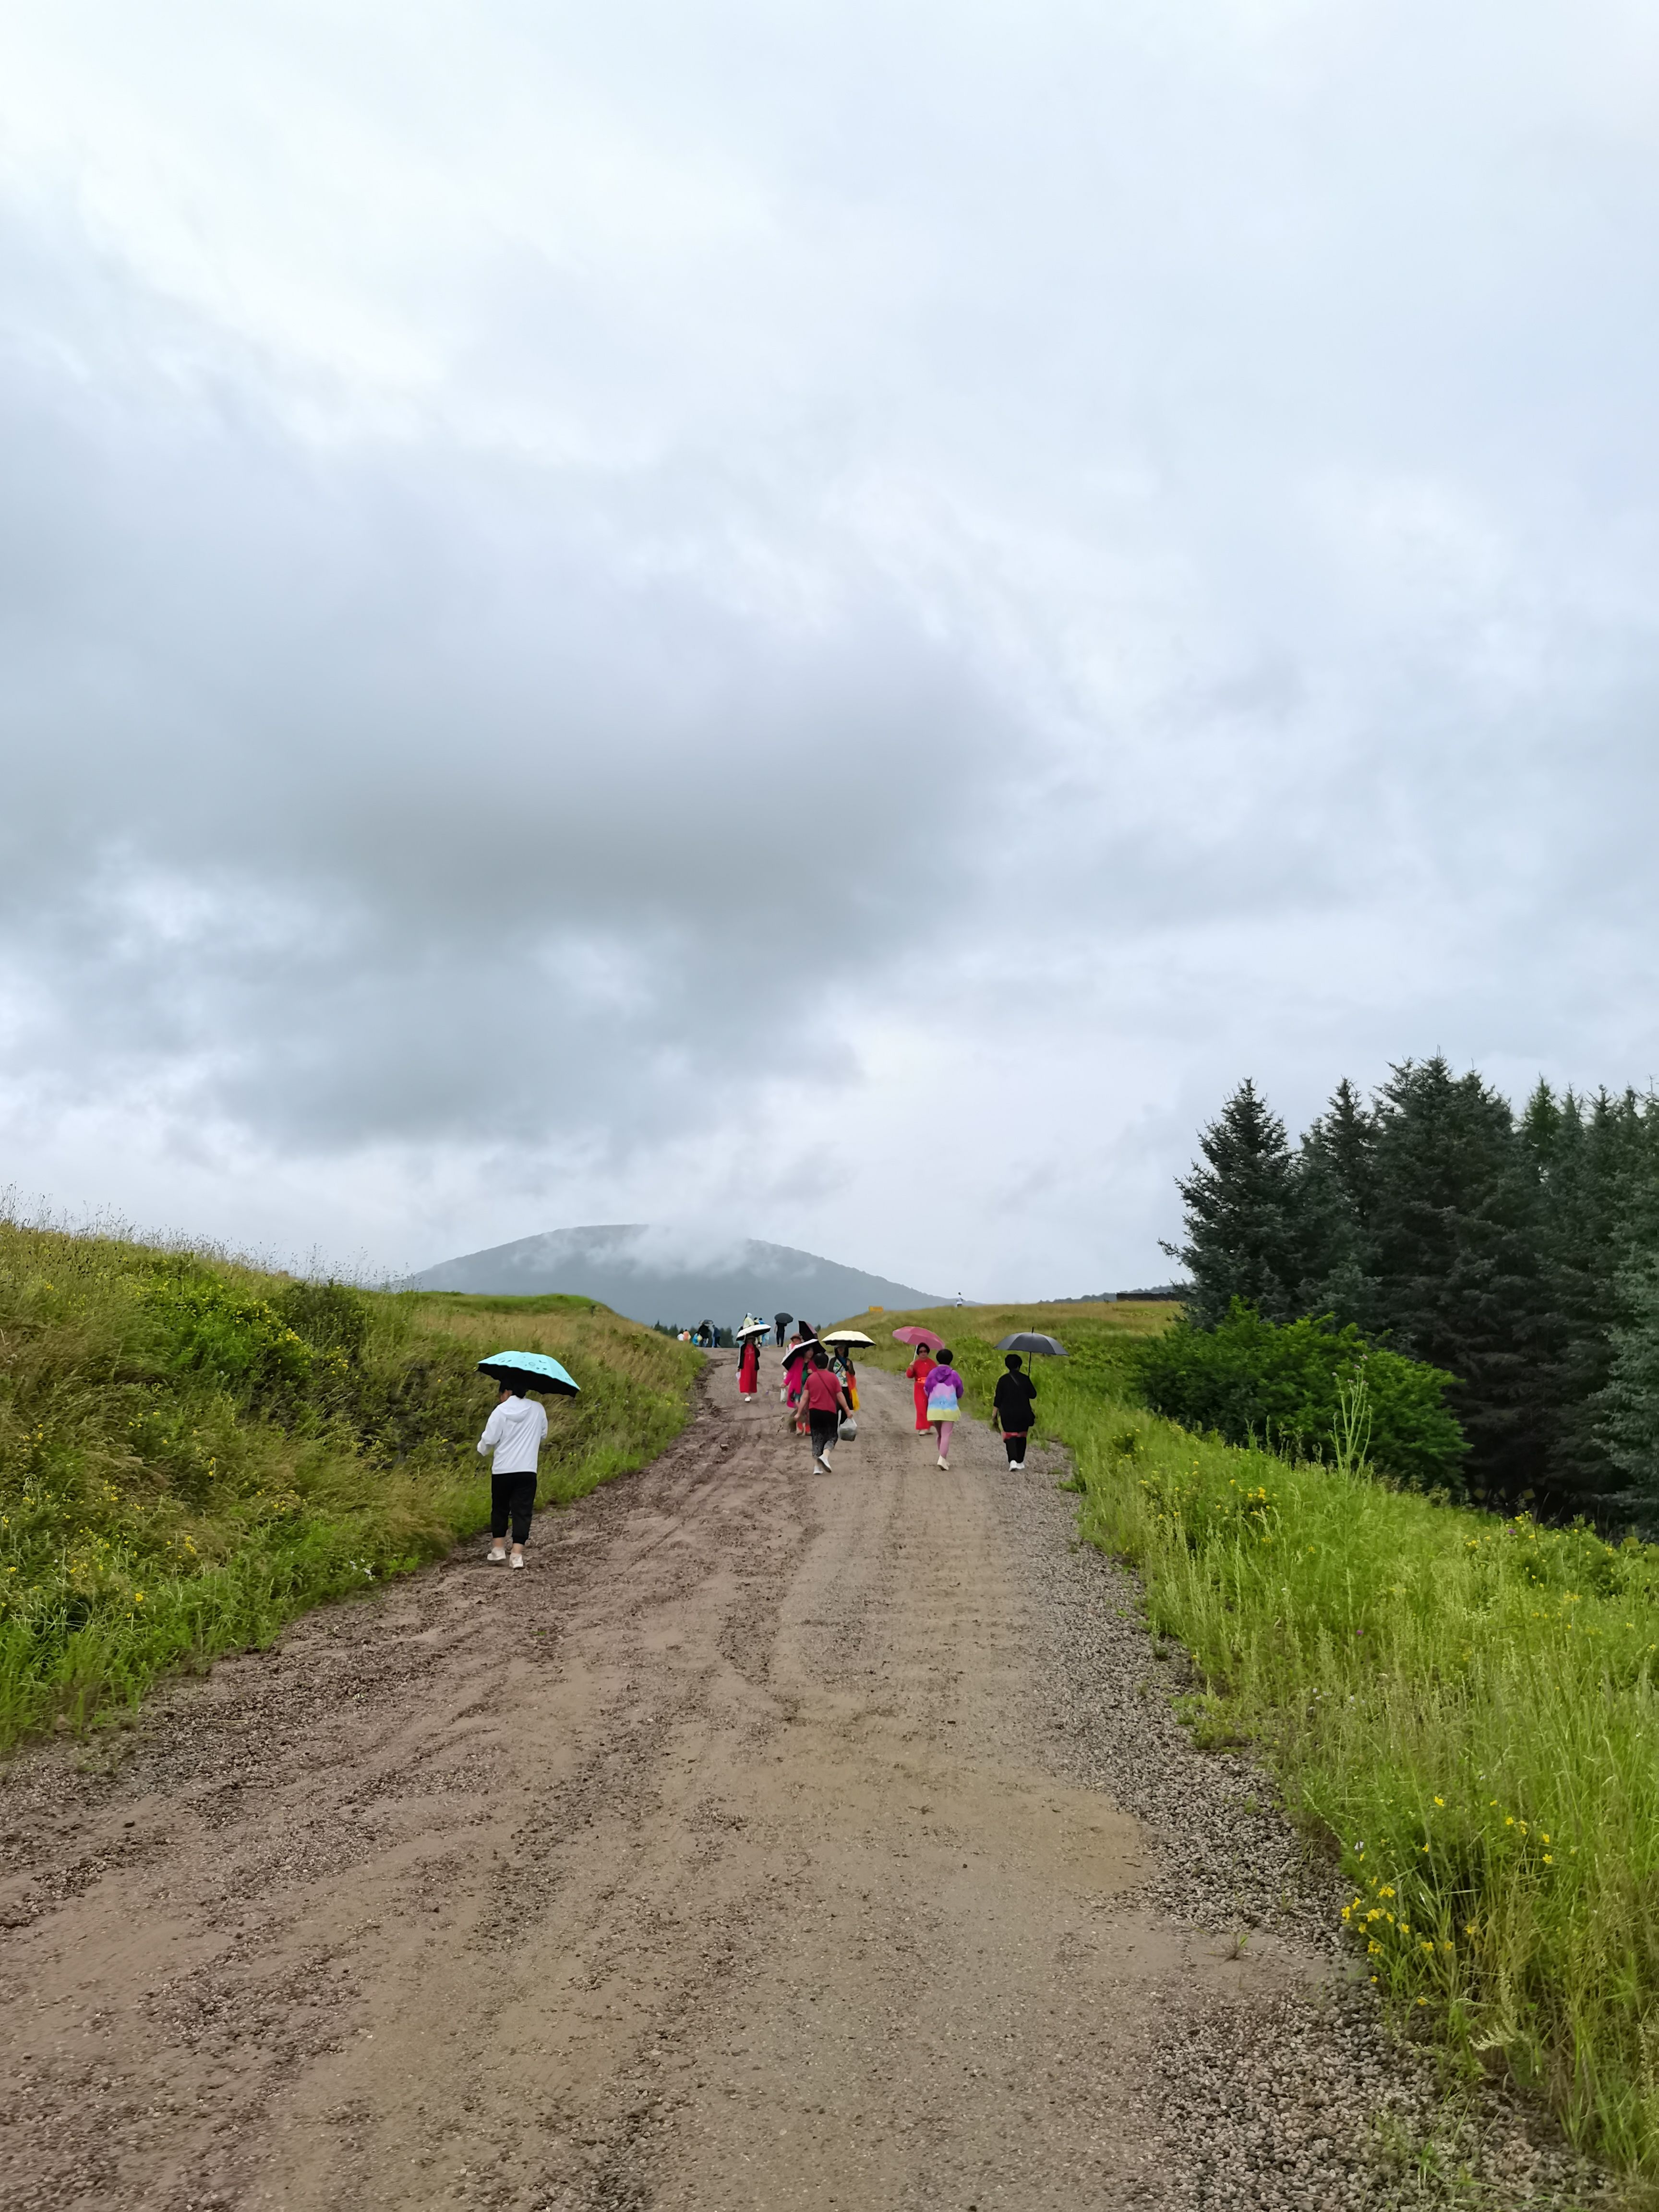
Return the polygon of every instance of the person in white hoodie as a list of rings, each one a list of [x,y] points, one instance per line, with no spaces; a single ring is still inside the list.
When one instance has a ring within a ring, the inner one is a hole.
[[[498,1400],[477,1446],[480,1455],[493,1449],[490,1563],[498,1564],[508,1559],[505,1546],[510,1520],[512,1534],[511,1568],[524,1568],[523,1546],[528,1538],[536,1492],[538,1450],[549,1426],[542,1403],[527,1399],[524,1382],[502,1382]]]

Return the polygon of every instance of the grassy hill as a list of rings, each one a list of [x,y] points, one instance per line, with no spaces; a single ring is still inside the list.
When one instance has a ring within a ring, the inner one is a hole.
[[[413,1568],[488,1523],[488,1474],[473,1447],[495,1392],[476,1360],[504,1346],[554,1353],[582,1385],[580,1399],[550,1401],[540,1500],[562,1504],[656,1455],[684,1425],[699,1355],[583,1297],[492,1299],[445,1294],[375,1294],[270,1274],[224,1258],[0,1223],[0,1747],[52,1724],[81,1726],[134,1702],[161,1673],[268,1638],[305,1607]]]
[[[986,1418],[992,1392],[1005,1362],[994,1346],[1009,1334],[1028,1330],[1054,1336],[1067,1348],[1066,1359],[1038,1358],[1028,1362],[1038,1390],[1043,1425],[1056,1434],[1067,1415],[1079,1414],[1107,1396],[1133,1392],[1133,1346],[1167,1327],[1179,1309],[1171,1303],[1103,1300],[1013,1306],[951,1306],[904,1311],[866,1312],[837,1326],[860,1327],[876,1340],[874,1351],[861,1352],[860,1358],[900,1373],[914,1356],[911,1348],[892,1341],[894,1328],[917,1323],[943,1334],[969,1389],[968,1411]]]

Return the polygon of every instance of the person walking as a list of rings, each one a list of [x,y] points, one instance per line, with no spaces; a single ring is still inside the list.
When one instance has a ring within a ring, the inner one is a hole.
[[[796,1410],[796,1433],[804,1437],[809,1433],[808,1410],[805,1393],[805,1380],[809,1372],[811,1356],[820,1349],[817,1331],[810,1322],[803,1320],[799,1324],[800,1363],[796,1370],[795,1395],[793,1401]]]
[[[1021,1355],[1012,1352],[1005,1356],[1006,1373],[999,1379],[993,1400],[1005,1443],[1010,1471],[1023,1471],[1029,1434],[1034,1425],[1036,1391],[1032,1378],[1024,1371]]]
[[[842,1415],[852,1412],[845,1388],[821,1346],[814,1346],[805,1376],[803,1395],[811,1441],[814,1472],[832,1473],[829,1455],[837,1436]]]
[[[794,1316],[786,1312],[779,1312],[775,1316],[775,1342],[778,1348],[781,1348],[785,1343],[785,1331]]]
[[[839,1345],[831,1358],[831,1368],[839,1376],[846,1391],[853,1412],[856,1413],[859,1409],[856,1370],[850,1346]]]
[[[791,1335],[784,1364],[785,1382],[781,1395],[785,1403],[791,1407],[796,1407],[803,1373],[807,1356],[807,1351],[798,1333]]]
[[[502,1382],[496,1405],[476,1447],[480,1455],[492,1451],[491,1545],[487,1561],[497,1565],[508,1559],[505,1546],[510,1520],[512,1536],[511,1568],[524,1568],[523,1547],[528,1539],[537,1487],[538,1450],[548,1430],[547,1414],[540,1401],[527,1399],[523,1382]]]
[[[738,1366],[738,1389],[741,1398],[752,1399],[758,1395],[758,1356],[759,1334],[752,1333],[744,1336]]]
[[[948,1348],[942,1347],[927,1378],[928,1420],[938,1438],[938,1468],[948,1470],[948,1455],[954,1425],[960,1415],[961,1401],[966,1389],[963,1379],[951,1364],[952,1355]]]
[[[930,1349],[924,1345],[918,1349],[916,1357],[904,1372],[913,1382],[916,1435],[924,1436],[930,1434],[927,1398],[927,1378],[937,1364]]]

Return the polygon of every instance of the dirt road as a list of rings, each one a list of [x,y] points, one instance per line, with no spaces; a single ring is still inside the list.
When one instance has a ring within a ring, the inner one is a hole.
[[[1296,1876],[1287,1835],[1225,1765],[1185,1746],[1127,1588],[1102,1561],[1073,1553],[1051,1468],[1010,1477],[990,1435],[967,1428],[948,1476],[912,1435],[908,1388],[872,1373],[860,1437],[816,1478],[772,1399],[742,1407],[720,1360],[696,1423],[656,1466],[538,1525],[525,1574],[486,1567],[480,1546],[364,1603],[332,1608],[163,1699],[113,1757],[57,1746],[19,1760],[0,1783],[0,2043],[5,2076],[0,2197],[9,2207],[325,2208],[1001,2208],[1382,2203],[1364,2132],[1378,2096],[1413,2097],[1324,1991],[1331,1960],[1262,1926]]]

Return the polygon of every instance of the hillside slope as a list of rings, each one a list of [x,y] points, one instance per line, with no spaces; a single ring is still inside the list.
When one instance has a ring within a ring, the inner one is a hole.
[[[488,1518],[488,1478],[473,1445],[495,1395],[477,1359],[505,1346],[556,1353],[582,1386],[580,1397],[551,1403],[540,1498],[560,1504],[653,1456],[683,1426],[699,1356],[582,1297],[505,1303],[378,1293],[294,1281],[217,1258],[0,1224],[0,1745],[57,1720],[75,1725],[136,1698],[161,1671],[264,1639],[304,1607],[434,1558]]]
[[[745,1238],[717,1246],[674,1231],[641,1224],[586,1225],[550,1231],[440,1263],[409,1279],[409,1287],[489,1294],[540,1294],[580,1291],[636,1320],[691,1326],[706,1318],[728,1326],[750,1310],[769,1319],[779,1310],[822,1323],[833,1313],[877,1306],[928,1304],[927,1293],[797,1249]]]

